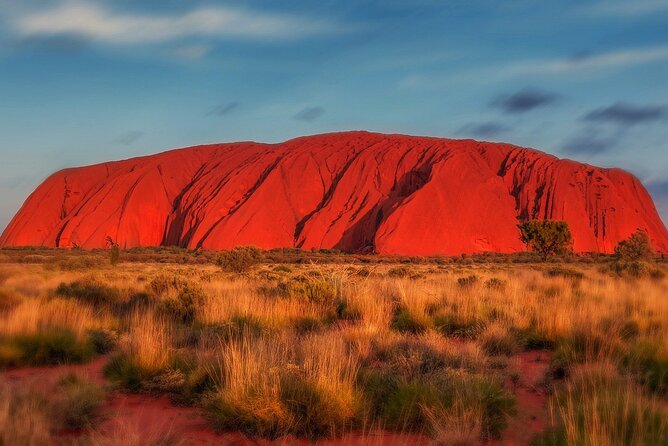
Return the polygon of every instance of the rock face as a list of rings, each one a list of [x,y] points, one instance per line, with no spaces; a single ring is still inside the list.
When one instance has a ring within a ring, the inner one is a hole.
[[[574,236],[574,249],[579,252],[611,252],[617,243],[639,228],[648,231],[656,251],[668,253],[668,234],[647,192],[637,179],[622,170],[598,168],[505,144],[357,132],[350,132],[298,138],[281,144],[237,143],[193,147],[135,159],[60,171],[47,179],[29,198],[0,238],[0,246],[104,247],[108,236],[123,247],[168,245],[215,250],[250,244],[261,247],[335,248],[347,251],[418,255],[524,251],[516,224],[532,218],[567,220]]]

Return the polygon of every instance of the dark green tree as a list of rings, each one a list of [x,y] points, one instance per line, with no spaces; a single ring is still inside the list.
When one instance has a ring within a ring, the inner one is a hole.
[[[653,251],[648,233],[644,230],[638,229],[629,238],[618,243],[615,249],[615,253],[619,261],[629,262],[649,260],[653,259],[655,255]]]
[[[570,252],[572,244],[572,236],[568,224],[564,221],[538,220],[532,220],[518,225],[520,232],[520,238],[525,245],[531,250],[540,254],[544,260],[553,255],[561,255]]]

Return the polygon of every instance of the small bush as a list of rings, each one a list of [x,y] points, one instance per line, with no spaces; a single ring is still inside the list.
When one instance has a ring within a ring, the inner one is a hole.
[[[583,272],[572,269],[560,267],[557,267],[549,269],[544,273],[549,277],[562,277],[570,279],[578,280],[582,280],[585,276]]]
[[[503,291],[506,289],[507,283],[506,281],[498,278],[489,278],[485,283],[485,288],[492,290],[499,291]]]
[[[55,412],[56,416],[62,420],[62,425],[67,428],[72,429],[82,429],[91,425],[99,415],[99,407],[104,400],[104,392],[98,385],[80,378],[74,374],[68,374],[57,383],[56,388],[56,408]]]
[[[662,280],[666,277],[666,273],[661,269],[657,268],[652,268],[654,269],[651,269],[649,274],[651,279],[658,280],[656,281]]]
[[[461,277],[457,279],[457,284],[461,287],[468,287],[473,285],[478,282],[478,278],[479,279],[477,275],[470,275],[465,277]]]
[[[156,309],[158,313],[164,315],[173,321],[188,324],[192,323],[195,319],[196,313],[198,306],[202,304],[206,298],[203,289],[197,285],[194,285],[186,282],[181,284],[175,297],[167,297],[158,304]]]
[[[557,428],[540,435],[532,444],[538,446],[580,445],[597,444],[624,445],[661,445],[668,444],[668,420],[662,408],[653,401],[643,396],[641,391],[617,375],[613,368],[607,365],[594,364],[576,369],[572,380],[562,388],[558,388],[550,403],[553,412],[559,418]]]
[[[397,278],[402,278],[406,277],[410,274],[410,270],[409,268],[404,266],[399,266],[401,267],[394,267],[389,269],[387,273],[388,277]]]
[[[543,349],[552,350],[556,347],[555,339],[551,338],[544,332],[531,325],[530,327],[522,329],[514,328],[510,330],[513,335],[517,340],[517,341],[525,350],[539,350]]]
[[[91,358],[94,352],[92,344],[78,342],[72,332],[65,330],[55,330],[47,332],[16,336],[0,343],[0,366],[37,365],[54,365],[68,363],[81,363]]]
[[[292,270],[289,266],[285,265],[278,265],[273,268],[274,273],[275,272],[290,273],[292,272]]]
[[[293,321],[293,326],[295,330],[298,334],[304,334],[315,331],[320,330],[324,325],[322,321],[316,317],[310,316],[302,316]]]
[[[368,390],[382,392],[377,395],[371,395],[372,399],[382,405],[377,409],[381,414],[384,425],[393,430],[416,432],[430,432],[432,424],[429,414],[438,413],[442,416],[458,412],[463,408],[477,413],[480,420],[480,439],[485,440],[498,437],[507,424],[507,419],[514,411],[515,402],[513,397],[505,391],[501,385],[484,376],[453,372],[440,373],[424,375],[420,378],[406,381],[388,379],[378,375],[370,383]]]
[[[466,319],[459,317],[454,314],[448,314],[444,315],[439,315],[434,318],[434,326],[441,334],[447,337],[457,337],[469,339],[474,339],[484,330],[486,325],[484,321],[477,319]]]
[[[137,391],[141,389],[143,381],[150,379],[153,375],[149,375],[143,370],[133,361],[125,355],[119,354],[112,357],[104,369],[104,373],[106,377],[124,389],[132,391]]]
[[[654,256],[649,236],[647,232],[643,230],[638,230],[627,239],[620,242],[615,248],[615,253],[619,261],[624,262],[636,262],[649,261],[653,260]]]
[[[82,279],[84,280],[75,281],[68,284],[62,283],[56,288],[56,294],[63,297],[73,298],[85,303],[97,306],[116,304],[120,299],[120,293],[118,289],[105,285],[94,279]]]
[[[116,346],[118,342],[118,338],[117,334],[112,331],[104,329],[98,329],[96,330],[91,330],[89,333],[89,337],[93,347],[96,353],[101,354],[105,354],[113,350]]]
[[[482,347],[485,352],[490,355],[501,355],[510,356],[514,354],[520,349],[516,339],[504,328],[500,326],[494,325],[486,330],[482,335],[481,342]]]
[[[647,340],[642,340],[632,344],[622,361],[623,368],[631,372],[638,382],[646,386],[652,392],[663,395],[668,394],[668,355],[661,355],[660,345],[658,342],[654,342]]]
[[[257,264],[261,262],[263,257],[262,251],[254,247],[237,247],[230,251],[223,252],[216,261],[217,265],[225,272],[240,273],[244,273],[248,271]]]
[[[289,297],[293,298],[304,299],[314,303],[334,303],[338,295],[338,291],[335,285],[329,280],[321,278],[316,278],[300,277],[279,283],[275,289],[276,293],[283,297]]]
[[[420,318],[405,309],[400,309],[395,315],[391,323],[391,328],[399,332],[417,334],[425,332],[429,325],[429,321],[425,318]]]

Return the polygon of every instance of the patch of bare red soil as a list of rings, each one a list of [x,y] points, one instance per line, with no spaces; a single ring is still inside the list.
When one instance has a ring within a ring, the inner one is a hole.
[[[430,443],[430,438],[417,435],[380,432],[362,434],[352,433],[340,438],[319,440],[314,443],[306,440],[288,436],[274,440],[250,438],[238,432],[217,433],[212,430],[203,414],[197,408],[174,405],[166,396],[157,397],[141,394],[129,394],[112,391],[100,409],[100,420],[94,427],[94,432],[87,432],[66,430],[56,433],[62,438],[91,435],[104,441],[104,444],[121,444],[125,441],[130,441],[134,444],[154,444],[164,439],[169,439],[178,445],[264,446],[314,445],[323,446],[414,446]],[[48,392],[57,381],[69,373],[75,373],[101,385],[108,383],[102,373],[108,357],[101,357],[90,363],[81,365],[65,365],[50,367],[33,367],[9,370],[0,373],[0,378],[11,385],[26,387],[30,386],[40,391]]]
[[[530,351],[520,353],[517,358],[520,375],[519,381],[515,383],[509,382],[505,385],[514,392],[517,404],[517,414],[510,419],[509,424],[502,434],[500,439],[490,441],[484,444],[490,446],[511,446],[528,445],[535,435],[542,432],[550,425],[550,421],[547,406],[547,400],[548,396],[545,388],[541,384],[549,367],[550,357],[550,352],[544,351]]]
[[[155,442],[162,438],[170,438],[180,445],[222,445],[229,446],[310,445],[309,441],[288,436],[277,440],[253,439],[239,433],[216,433],[211,429],[202,413],[197,408],[176,406],[166,397],[155,397],[137,394],[111,393],[101,408],[101,420],[95,427],[94,435],[109,439],[133,439],[139,444]],[[521,377],[517,383],[505,383],[516,395],[518,412],[510,421],[501,438],[483,443],[486,446],[497,446],[524,445],[550,425],[547,410],[547,395],[540,383],[546,373],[549,363],[549,352],[539,351],[522,352],[516,358]],[[102,373],[107,357],[101,357],[88,364],[16,369],[1,373],[0,377],[10,383],[25,386],[33,386],[46,390],[68,373],[76,373],[100,384],[106,383]],[[314,443],[321,446],[358,446],[383,445],[396,446],[429,444],[431,440],[424,436],[405,434],[396,434],[379,431],[371,434],[350,434],[341,438],[320,440]],[[62,436],[86,435],[80,432],[60,432]]]

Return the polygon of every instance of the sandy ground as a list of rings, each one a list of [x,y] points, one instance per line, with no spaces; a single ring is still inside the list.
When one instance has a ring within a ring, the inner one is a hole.
[[[223,445],[227,446],[268,445],[307,445],[312,443],[292,437],[284,437],[276,440],[252,439],[236,432],[216,433],[209,426],[203,415],[197,408],[176,406],[166,397],[155,397],[147,395],[110,392],[105,402],[100,409],[102,419],[97,424],[92,435],[107,441],[117,438],[134,438],[137,444],[151,444],[165,438],[172,438],[177,445]],[[518,414],[511,418],[510,423],[500,439],[487,442],[481,445],[527,445],[535,434],[544,430],[550,421],[546,407],[547,396],[539,384],[549,364],[549,353],[541,351],[522,352],[513,358],[521,378],[515,383],[509,382],[505,385],[516,394]],[[26,386],[34,386],[47,392],[49,388],[67,373],[73,372],[102,385],[108,384],[102,372],[108,357],[101,357],[88,364],[16,369],[0,373],[1,377],[11,384]],[[432,440],[424,436],[378,432],[364,435],[352,434],[337,439],[321,440],[314,444],[325,446],[365,446],[369,445],[410,446],[430,444]],[[60,432],[60,438],[87,435],[87,432]]]

